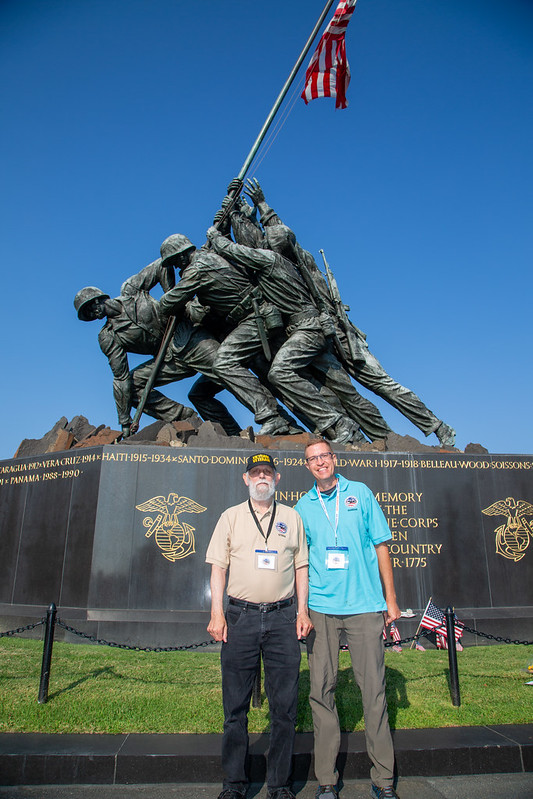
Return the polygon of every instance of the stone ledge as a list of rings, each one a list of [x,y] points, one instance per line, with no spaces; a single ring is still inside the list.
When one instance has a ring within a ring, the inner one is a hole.
[[[199,735],[179,734],[69,735],[2,733],[0,737],[0,771],[3,785],[45,785],[167,783],[220,783],[222,779],[220,759],[221,735]],[[398,730],[393,732],[399,774],[403,777],[416,776],[437,776],[526,772],[533,771],[533,725],[497,725],[478,727],[461,727],[414,730]],[[339,762],[341,776],[346,780],[367,778],[369,769],[363,732],[342,734]],[[310,732],[296,735],[293,776],[296,781],[313,779],[313,737]],[[252,782],[263,782],[265,775],[265,759],[269,738],[267,734],[250,735],[250,775]]]

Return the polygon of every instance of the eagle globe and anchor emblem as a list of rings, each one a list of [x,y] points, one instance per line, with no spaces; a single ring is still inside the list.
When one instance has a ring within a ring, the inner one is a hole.
[[[506,522],[495,529],[495,534],[496,553],[515,562],[520,561],[524,556],[530,542],[530,537],[533,537],[533,524],[523,517],[528,516],[533,516],[533,504],[523,500],[516,500],[510,496],[503,500],[499,500],[481,511],[487,515],[500,515],[506,517]]]
[[[149,538],[153,535],[163,557],[172,562],[185,558],[195,552],[195,541],[194,534],[195,528],[185,522],[180,522],[178,516],[183,513],[202,513],[208,509],[188,497],[180,497],[177,493],[170,492],[167,498],[163,496],[156,496],[145,502],[135,506],[138,510],[152,514],[144,517],[143,525],[147,530],[144,537]]]

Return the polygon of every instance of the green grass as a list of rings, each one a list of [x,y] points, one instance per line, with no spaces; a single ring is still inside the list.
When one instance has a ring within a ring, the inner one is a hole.
[[[216,652],[143,653],[98,646],[54,643],[48,702],[40,706],[37,701],[43,644],[39,641],[4,637],[0,641],[0,732],[99,733],[221,733],[223,721],[221,698],[219,656]],[[390,720],[392,728],[412,728],[531,723],[533,686],[525,686],[527,665],[533,662],[533,646],[500,645],[468,648],[458,655],[459,673],[462,705],[457,708],[452,706],[449,689],[447,652],[428,650],[423,653],[405,649],[402,653],[386,652],[387,690]],[[341,651],[337,697],[341,727],[347,731],[363,729],[360,695],[353,678],[348,653]],[[305,654],[302,659],[297,730],[301,732],[313,730],[307,698],[310,680]],[[268,704],[263,695],[263,707],[249,710],[249,728],[251,732],[268,731]]]

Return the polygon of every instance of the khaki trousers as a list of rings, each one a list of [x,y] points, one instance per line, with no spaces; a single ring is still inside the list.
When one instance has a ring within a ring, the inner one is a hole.
[[[383,639],[383,616],[382,612],[351,615],[328,615],[311,610],[310,616],[315,628],[307,639],[308,658],[310,673],[310,701],[314,727],[314,744],[315,774],[320,785],[335,785],[339,779],[336,763],[340,745],[340,726],[335,700],[335,692],[337,681],[340,633],[345,632],[351,658],[354,677],[361,691],[365,723],[365,732],[367,751],[372,763],[370,777],[377,786],[384,787],[393,784],[394,770],[394,753],[388,718],[385,691],[385,673]]]

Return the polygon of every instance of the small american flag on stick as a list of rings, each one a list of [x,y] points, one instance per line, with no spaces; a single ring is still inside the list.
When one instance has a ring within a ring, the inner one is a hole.
[[[440,635],[447,639],[446,617],[443,612],[430,600],[424,612],[422,619],[420,623],[420,627],[425,629],[434,630]],[[457,641],[463,634],[463,625],[454,615],[454,636]]]

